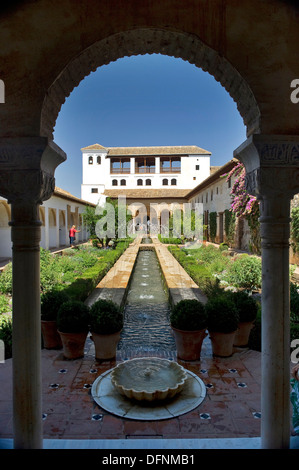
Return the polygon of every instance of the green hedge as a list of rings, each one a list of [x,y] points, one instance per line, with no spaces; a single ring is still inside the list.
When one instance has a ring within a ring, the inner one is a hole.
[[[8,359],[12,357],[12,320],[10,316],[5,315],[1,315],[0,318],[0,340],[4,341],[5,351],[5,359]]]
[[[197,259],[185,250],[174,246],[169,246],[168,249],[198,286],[204,290],[207,283],[209,283],[213,278],[210,270],[202,264],[199,264]],[[195,251],[194,249],[189,251]]]
[[[162,237],[161,234],[158,234],[158,238],[161,243],[168,244],[176,244],[174,245],[180,244],[184,244],[184,241],[180,238],[171,237],[167,238],[166,237]]]
[[[62,288],[71,299],[84,301],[91,293],[104,276],[105,276],[129,245],[130,241],[122,241],[117,243],[116,248],[112,250],[101,250],[100,254],[101,258],[91,267],[85,270],[84,273],[79,276],[68,286],[62,286]]]
[[[209,215],[209,231],[210,239],[214,242],[216,237],[217,231],[217,212],[210,212]]]

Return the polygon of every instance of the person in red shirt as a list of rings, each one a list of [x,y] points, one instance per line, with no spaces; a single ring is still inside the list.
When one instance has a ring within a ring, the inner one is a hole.
[[[73,247],[74,247],[75,238],[75,234],[79,232],[80,232],[80,230],[76,230],[75,227],[75,225],[73,225],[69,231],[70,246]]]

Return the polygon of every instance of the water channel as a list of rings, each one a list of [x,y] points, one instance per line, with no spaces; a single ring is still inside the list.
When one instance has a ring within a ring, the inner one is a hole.
[[[167,352],[170,353],[176,350],[175,342],[170,328],[169,321],[170,305],[169,305],[167,293],[164,287],[163,279],[160,267],[155,251],[151,250],[140,250],[138,254],[131,280],[124,310],[124,327],[118,349],[123,352],[131,350],[138,354],[143,353]]]

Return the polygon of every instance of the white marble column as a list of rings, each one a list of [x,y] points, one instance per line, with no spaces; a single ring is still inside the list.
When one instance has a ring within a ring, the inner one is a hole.
[[[26,205],[19,202],[12,202],[11,234],[13,246],[13,346],[12,350],[13,364],[13,411],[14,447],[18,449],[30,448],[37,449],[42,447],[42,409],[41,396],[42,392],[40,351],[41,347],[40,304],[40,223],[37,216],[39,205],[34,202]],[[24,220],[24,216],[28,216],[28,224]]]
[[[266,449],[284,449],[289,448],[290,438],[290,341],[289,296],[290,285],[289,274],[290,200],[299,190],[299,136],[275,136],[253,135],[233,154],[242,161],[246,169],[246,186],[249,193],[257,196],[260,201],[260,214],[262,257],[262,383],[261,410],[262,416],[261,427],[262,447]]]
[[[10,225],[13,248],[13,353],[13,415],[14,449],[37,449],[42,448],[43,439],[42,432],[42,395],[41,350],[40,302],[40,249],[41,223],[39,219],[39,208],[43,201],[50,198],[55,188],[54,171],[58,164],[65,160],[66,156],[53,142],[48,142],[46,138],[35,137],[29,138],[1,139],[0,144],[0,195],[6,197],[12,208]]]
[[[60,209],[56,208],[56,228],[55,226],[56,230],[56,248],[59,248],[60,244],[59,239],[59,210]]]
[[[49,248],[49,209],[47,205],[45,205],[45,249],[48,250]]]

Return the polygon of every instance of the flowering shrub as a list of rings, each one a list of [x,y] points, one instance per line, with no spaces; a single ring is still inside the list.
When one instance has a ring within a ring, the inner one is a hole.
[[[231,209],[237,217],[248,215],[250,214],[258,208],[258,203],[255,196],[249,195],[246,189],[245,184],[245,168],[243,164],[239,162],[226,176],[226,182],[233,176],[237,177],[234,182],[230,193],[232,197]]]
[[[223,280],[236,287],[248,289],[249,290],[261,288],[262,272],[261,259],[257,257],[245,254],[236,258],[234,262],[230,264],[227,270],[223,276]]]
[[[260,246],[259,215],[259,204],[255,196],[248,194],[245,184],[245,176],[246,174],[244,165],[242,163],[238,163],[226,176],[226,182],[233,176],[237,177],[234,182],[230,193],[232,197],[231,210],[235,215],[237,217],[245,217],[248,223],[251,233],[251,251],[260,255]]]

